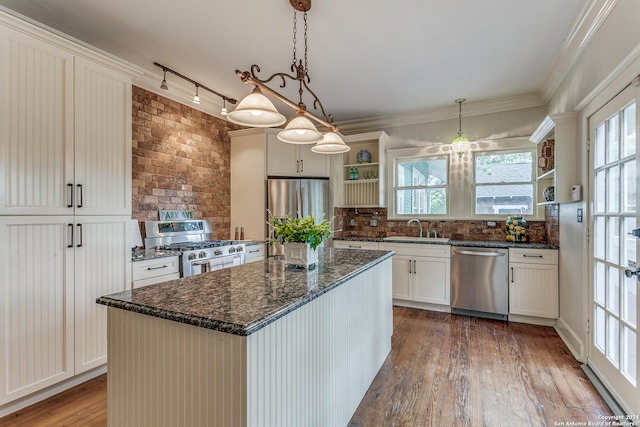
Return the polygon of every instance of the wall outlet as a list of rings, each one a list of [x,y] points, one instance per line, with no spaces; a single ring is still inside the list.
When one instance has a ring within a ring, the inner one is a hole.
[[[378,225],[378,220],[376,219],[370,219],[369,224],[370,226],[375,227]]]
[[[495,227],[497,226],[497,222],[495,221],[487,221],[486,223],[487,227]]]
[[[353,219],[350,219],[349,224],[351,226],[355,226],[355,219],[351,218]]]
[[[582,208],[578,208],[577,211],[577,221],[578,223],[582,223],[583,221],[583,210]]]

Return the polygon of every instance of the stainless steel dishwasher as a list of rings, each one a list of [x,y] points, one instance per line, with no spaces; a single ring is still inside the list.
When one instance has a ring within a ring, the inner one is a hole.
[[[466,314],[503,320],[507,320],[508,316],[508,249],[476,247],[469,247],[451,246],[451,285],[452,313]]]

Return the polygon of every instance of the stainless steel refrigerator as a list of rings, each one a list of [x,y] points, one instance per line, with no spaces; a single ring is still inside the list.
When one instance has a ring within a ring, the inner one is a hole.
[[[324,218],[331,221],[333,214],[331,208],[328,179],[271,178],[267,181],[267,203],[268,213],[278,218],[282,218],[288,215],[292,217],[305,217],[312,214],[318,223]],[[275,244],[269,247],[268,256],[284,255],[282,244]],[[267,225],[267,236],[273,237],[272,231]]]

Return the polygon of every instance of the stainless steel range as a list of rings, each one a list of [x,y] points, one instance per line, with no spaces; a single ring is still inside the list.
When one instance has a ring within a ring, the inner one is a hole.
[[[186,277],[243,264],[245,263],[245,244],[236,241],[226,240],[210,240],[212,229],[209,220],[177,220],[173,221],[145,221],[146,236],[145,241],[145,248],[181,251],[181,277]]]

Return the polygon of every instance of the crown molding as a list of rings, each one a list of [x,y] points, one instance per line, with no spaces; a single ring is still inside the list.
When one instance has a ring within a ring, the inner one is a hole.
[[[458,106],[456,105],[409,113],[384,116],[338,122],[336,124],[339,128],[341,133],[356,133],[374,131],[393,127],[422,124],[457,118],[459,113]],[[539,94],[535,93],[526,94],[485,101],[469,102],[464,103],[463,110],[463,116],[468,117],[543,106],[545,104]]]
[[[563,46],[556,56],[550,72],[540,88],[541,95],[545,102],[548,102],[579,58],[593,37],[604,22],[619,0],[592,0],[586,4],[568,36]]]

